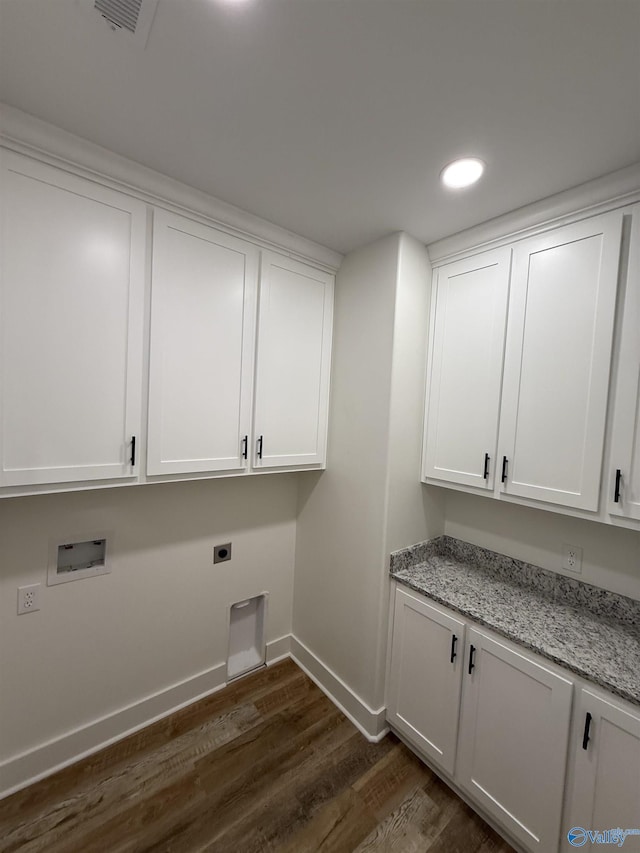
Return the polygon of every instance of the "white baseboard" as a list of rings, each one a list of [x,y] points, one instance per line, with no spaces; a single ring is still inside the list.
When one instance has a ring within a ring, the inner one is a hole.
[[[289,634],[267,643],[266,654],[266,662],[268,666],[275,664],[287,658],[291,657],[291,635]]]
[[[372,709],[337,675],[297,638],[291,635],[291,656],[298,665],[320,688],[370,742],[378,742],[384,738],[389,730],[386,720],[386,708]]]
[[[119,710],[82,726],[0,763],[0,799],[5,797],[66,767],[225,687],[227,683],[226,663],[222,663]],[[371,709],[336,675],[325,665],[302,643],[290,634],[267,643],[266,662],[269,666],[290,656],[354,724],[369,741],[376,742],[382,739],[388,731],[384,708],[377,711]]]
[[[5,797],[80,760],[177,711],[184,707],[217,691],[226,685],[226,663],[223,663],[112,713],[89,723],[27,751],[0,762],[0,799]]]

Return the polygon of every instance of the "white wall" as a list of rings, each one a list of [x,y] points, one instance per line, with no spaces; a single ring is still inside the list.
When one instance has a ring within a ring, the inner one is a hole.
[[[578,579],[640,600],[640,532],[521,506],[495,501],[488,498],[447,490],[445,532],[449,535]],[[581,576],[562,570],[562,544],[576,545],[583,548],[583,564]]]
[[[380,595],[379,581],[384,532],[386,468],[397,251],[397,237],[393,235],[351,254],[344,260],[336,280],[329,433],[327,470],[321,475],[305,474],[300,485],[294,600],[294,635],[366,701],[374,703],[375,661]]]
[[[297,497],[296,476],[278,475],[153,485],[1,500],[0,505],[0,760],[14,756],[197,675],[197,687],[216,686],[206,675],[226,660],[228,608],[232,602],[266,590],[270,592],[267,633],[268,642],[290,633]],[[114,531],[110,560],[113,573],[49,587],[45,586],[49,539],[74,532],[82,536],[104,529]],[[41,582],[41,611],[17,617],[17,586]],[[211,558],[214,544],[233,542],[232,561],[213,566]]]
[[[426,344],[429,271],[425,250],[412,240],[396,233],[347,256],[337,276],[331,405],[327,471],[321,475],[307,475],[301,484],[297,536],[294,605],[294,633],[324,665],[345,682],[374,712],[382,703],[388,584],[388,548],[408,545],[441,531],[441,514],[430,534],[418,479]]]
[[[384,568],[381,591],[376,693],[376,702],[381,705],[384,701],[389,603],[388,565],[390,552],[442,534],[444,527],[444,495],[436,488],[424,488],[420,482],[422,443],[430,301],[431,266],[427,251],[422,243],[403,233],[399,244],[392,365],[387,471],[387,513],[385,535],[383,543]]]
[[[385,549],[387,553],[421,541],[420,537],[440,535],[443,528],[444,495],[437,489],[423,487],[420,482],[421,463],[430,300],[431,265],[424,245],[407,234],[401,234],[399,247],[392,366],[388,458],[388,512]]]

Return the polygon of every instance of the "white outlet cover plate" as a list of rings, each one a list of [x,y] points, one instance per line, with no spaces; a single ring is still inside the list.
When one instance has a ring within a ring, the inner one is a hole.
[[[582,570],[582,565],[583,549],[580,547],[567,544],[563,544],[562,549],[563,560],[562,565],[563,569],[573,573],[580,574]]]
[[[18,615],[23,615],[32,612],[38,611],[40,607],[39,599],[41,584],[35,584],[23,586],[18,588]]]

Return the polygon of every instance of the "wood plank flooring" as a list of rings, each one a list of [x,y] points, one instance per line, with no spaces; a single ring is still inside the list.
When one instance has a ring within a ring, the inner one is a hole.
[[[512,849],[391,734],[378,744],[370,744],[291,660],[287,660],[233,683],[229,687],[0,802],[0,852],[5,853],[139,853],[143,851],[263,853],[276,850],[285,853],[347,853],[377,851],[400,853],[507,853]]]

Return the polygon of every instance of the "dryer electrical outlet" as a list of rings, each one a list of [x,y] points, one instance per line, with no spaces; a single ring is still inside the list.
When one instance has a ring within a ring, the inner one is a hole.
[[[231,559],[231,555],[232,543],[225,543],[225,544],[214,546],[213,561],[214,564],[221,562],[227,561]]]

